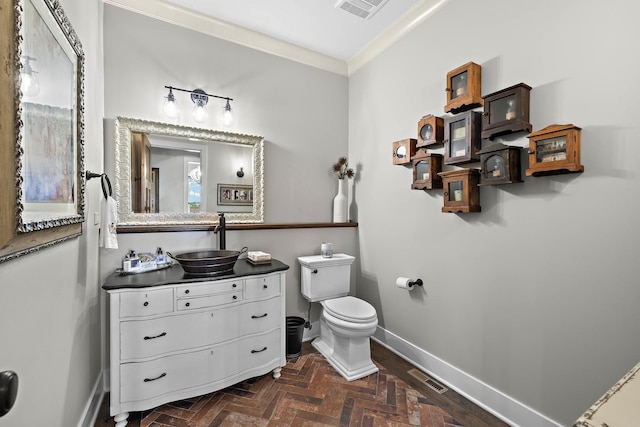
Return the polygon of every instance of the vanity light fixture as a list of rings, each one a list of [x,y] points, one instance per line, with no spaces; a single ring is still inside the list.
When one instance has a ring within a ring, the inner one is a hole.
[[[178,115],[178,109],[176,99],[173,91],[180,91],[190,93],[191,99],[194,104],[193,111],[193,115],[195,120],[200,123],[206,121],[208,117],[206,106],[210,97],[222,99],[226,100],[226,104],[223,108],[222,120],[225,127],[231,126],[233,119],[233,114],[230,103],[233,99],[232,98],[209,94],[200,89],[189,90],[165,85],[165,88],[169,89],[169,93],[165,98],[165,102],[163,108],[165,115],[170,118],[176,118]]]
[[[31,61],[36,61],[37,59],[27,55],[23,55],[24,63],[23,69],[21,73],[21,89],[22,93],[26,96],[33,97],[39,94],[40,90],[39,82],[35,75],[38,72],[34,70],[31,65]]]
[[[176,100],[171,87],[168,94],[165,98],[166,102],[165,100],[163,107],[163,112],[167,117],[172,119],[178,117],[178,108]]]

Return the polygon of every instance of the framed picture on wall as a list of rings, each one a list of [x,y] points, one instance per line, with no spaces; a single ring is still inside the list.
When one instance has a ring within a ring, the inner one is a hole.
[[[0,57],[4,65],[0,74],[0,142],[0,246],[0,263],[81,236],[85,218],[84,117],[84,53],[78,37],[57,0],[23,0],[18,2],[3,2],[0,8],[0,26],[2,33],[0,44]]]
[[[251,206],[253,203],[253,186],[249,185],[227,184],[219,184],[217,186],[217,201],[218,205],[238,205]]]

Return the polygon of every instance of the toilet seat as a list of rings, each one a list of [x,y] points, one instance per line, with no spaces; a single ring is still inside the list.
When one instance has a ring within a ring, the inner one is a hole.
[[[323,301],[322,304],[326,313],[336,318],[347,322],[360,324],[361,323],[370,323],[373,321],[377,321],[377,316],[375,308],[366,301],[350,296],[343,297],[335,298]]]

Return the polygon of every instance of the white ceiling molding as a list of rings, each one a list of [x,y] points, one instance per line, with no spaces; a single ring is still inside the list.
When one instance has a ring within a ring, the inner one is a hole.
[[[112,5],[157,19],[251,48],[338,74],[347,75],[347,66],[346,62],[301,47],[233,24],[194,12],[160,0],[104,0],[104,3]]]
[[[405,14],[361,50],[348,61],[348,76],[354,73],[403,37],[445,5],[450,0],[423,0]]]
[[[208,16],[203,15],[161,0],[102,0],[107,4],[112,5],[218,38],[334,73],[347,76],[352,74],[396,42],[446,4],[450,0],[423,0],[398,20],[347,62],[319,53],[273,37]]]

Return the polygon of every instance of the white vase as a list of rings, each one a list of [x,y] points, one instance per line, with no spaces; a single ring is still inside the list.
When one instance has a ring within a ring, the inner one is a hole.
[[[348,222],[348,217],[347,213],[348,209],[348,200],[347,193],[348,189],[347,184],[347,179],[338,179],[338,192],[333,201],[333,222]]]

